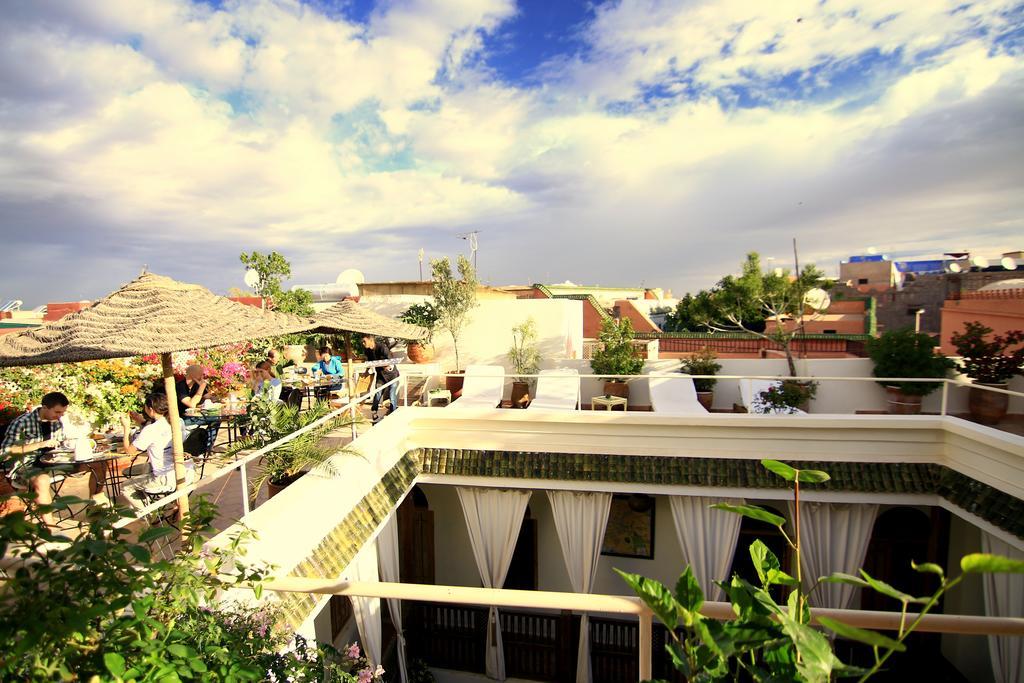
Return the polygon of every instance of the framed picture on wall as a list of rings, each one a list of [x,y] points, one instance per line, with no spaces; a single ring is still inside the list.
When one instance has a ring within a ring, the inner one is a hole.
[[[654,559],[655,501],[653,497],[640,494],[615,494],[612,500],[607,527],[601,551],[603,555],[649,559]]]

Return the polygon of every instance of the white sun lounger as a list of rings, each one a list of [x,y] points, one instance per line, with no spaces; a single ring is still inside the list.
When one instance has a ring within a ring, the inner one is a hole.
[[[504,389],[505,377],[503,366],[494,365],[471,365],[466,368],[461,396],[447,407],[467,409],[474,408],[496,408],[501,401]]]
[[[760,394],[779,384],[779,381],[773,380],[741,379],[739,382],[741,401],[749,413],[755,413],[754,406]],[[795,408],[788,410],[781,408],[773,408],[769,414],[807,414],[805,411]]]
[[[541,370],[537,383],[536,394],[527,409],[569,411],[576,410],[579,404],[580,391],[579,370],[569,368]]]
[[[650,373],[648,380],[651,403],[653,411],[663,415],[705,415],[709,412],[699,403],[694,384],[692,379],[678,373]]]

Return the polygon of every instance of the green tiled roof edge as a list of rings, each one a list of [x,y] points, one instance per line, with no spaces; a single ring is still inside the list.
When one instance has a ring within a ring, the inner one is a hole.
[[[788,488],[787,483],[764,469],[757,460],[590,454],[496,451],[428,448],[421,451],[422,471],[429,474],[583,481],[593,481],[715,487],[780,489]],[[936,494],[1008,532],[1024,539],[1024,501],[943,466],[925,463],[799,462],[802,469],[820,469],[830,473],[831,481],[812,487],[816,490],[848,491],[869,493]]]
[[[341,576],[342,572],[373,533],[386,518],[409,489],[419,470],[420,455],[417,449],[406,453],[322,540],[316,548],[291,571],[292,576],[336,579]],[[294,630],[306,619],[315,607],[318,596],[301,593],[286,593],[280,600],[286,620]]]
[[[555,299],[564,299],[586,301],[590,302],[593,307],[602,319],[610,319],[611,317],[607,311],[592,294],[555,294],[546,286],[542,284],[536,284],[536,288],[550,298]]]

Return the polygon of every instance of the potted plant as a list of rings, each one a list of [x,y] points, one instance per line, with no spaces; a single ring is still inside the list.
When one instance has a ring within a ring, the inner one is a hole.
[[[410,305],[398,318],[405,323],[421,326],[427,330],[427,335],[423,340],[407,342],[406,349],[409,360],[417,364],[430,362],[433,358],[434,354],[431,344],[433,332],[438,322],[438,313],[434,306],[431,302],[427,301],[422,303]]]
[[[632,341],[634,333],[629,319],[617,319],[608,318],[603,321],[598,338],[599,344],[591,359],[591,368],[595,374],[607,376],[604,386],[604,392],[606,397],[617,396],[628,399],[629,391],[628,384],[623,379],[614,376],[639,374],[643,370],[644,360],[636,355]]]
[[[766,390],[759,393],[755,398],[753,412],[764,414],[793,414],[799,411],[808,412],[810,402],[816,395],[818,384],[814,382],[804,382],[792,380],[784,380],[773,385]]]
[[[717,356],[710,348],[706,347],[700,351],[683,360],[680,371],[690,375],[715,375],[723,368],[717,361]],[[713,402],[713,388],[718,380],[712,378],[697,378],[693,380],[699,403],[710,412]]]
[[[873,374],[877,377],[944,378],[948,369],[954,368],[954,363],[946,357],[935,352],[937,342],[929,335],[906,329],[888,332],[868,342],[868,353],[874,364]],[[893,414],[919,414],[922,398],[939,387],[939,383],[917,382],[904,382],[894,383],[880,382],[888,392],[889,412]]]
[[[338,448],[321,443],[323,438],[330,432],[351,424],[351,417],[342,415],[321,425],[274,449],[261,458],[262,471],[252,480],[250,495],[254,501],[263,484],[267,484],[270,497],[275,495],[302,476],[311,468],[324,462],[330,457],[340,452]],[[254,400],[249,407],[249,435],[227,450],[227,455],[234,456],[240,452],[262,447],[317,421],[332,411],[329,403],[320,401],[303,412],[297,407],[269,401],[263,402]]]
[[[950,340],[963,360],[963,371],[978,385],[1006,389],[1008,381],[1017,375],[1024,374],[1024,330],[1012,330],[1003,335],[994,335],[989,342],[985,338],[994,331],[977,321],[965,323],[965,330],[961,333],[954,333]],[[969,409],[972,417],[983,424],[995,425],[1006,415],[1009,395],[972,387],[969,391]],[[1012,346],[1016,350],[1008,351]]]
[[[525,407],[525,403],[529,401],[531,380],[521,376],[537,374],[540,363],[540,353],[537,344],[538,337],[535,322],[531,316],[521,324],[512,328],[513,343],[507,355],[517,376],[513,381],[511,398],[512,408]]]
[[[431,261],[433,280],[433,306],[437,314],[437,326],[447,331],[452,339],[455,358],[455,374],[461,373],[458,343],[462,331],[469,320],[469,312],[478,305],[476,299],[477,280],[475,272],[469,260],[461,254],[457,261],[458,278],[453,275],[449,258],[435,259]],[[446,377],[446,388],[451,391],[453,400],[461,394],[463,377]]]

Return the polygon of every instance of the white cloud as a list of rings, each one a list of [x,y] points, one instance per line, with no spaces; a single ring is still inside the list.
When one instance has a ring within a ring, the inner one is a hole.
[[[293,258],[302,280],[333,276],[338,259],[383,279],[407,268],[416,249],[455,251],[454,230],[481,227],[481,266],[492,281],[616,279],[675,287],[708,285],[752,248],[770,251],[796,234],[814,258],[834,259],[869,243],[919,244],[935,252],[949,239],[1005,246],[1020,232],[1021,134],[1021,58],[993,44],[993,36],[1008,29],[1007,1],[989,0],[955,11],[956,3],[935,0],[894,10],[879,0],[757,2],[628,0],[602,5],[582,33],[588,49],[546,64],[537,87],[501,81],[484,63],[489,38],[518,10],[511,0],[395,0],[381,4],[364,24],[324,14],[295,0],[228,1],[220,10],[182,0],[43,1],[17,6],[0,35],[0,237],[32,243],[23,226],[34,221],[74,241],[69,229],[79,222],[103,244],[154,233],[132,247],[133,259],[160,245],[209,245],[200,275],[210,277],[218,262],[232,267],[241,248],[278,248]],[[758,105],[735,106],[735,88],[748,90]],[[40,275],[25,269],[17,276],[33,282]],[[652,87],[672,96],[644,97]]]

